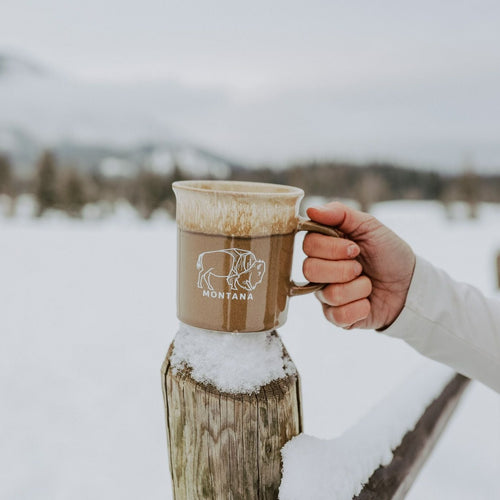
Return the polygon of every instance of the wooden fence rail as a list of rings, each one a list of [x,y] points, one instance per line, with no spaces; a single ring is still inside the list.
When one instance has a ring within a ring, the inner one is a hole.
[[[458,374],[446,385],[442,392],[428,407],[417,423],[414,429],[406,434],[398,448],[394,450],[393,459],[387,466],[379,467],[372,475],[369,481],[358,496],[353,500],[398,500],[404,498],[446,426],[470,380],[462,375]]]

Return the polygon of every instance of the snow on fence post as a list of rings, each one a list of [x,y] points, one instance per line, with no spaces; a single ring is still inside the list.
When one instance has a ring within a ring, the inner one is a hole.
[[[180,329],[168,352],[161,369],[171,476],[175,500],[216,499],[277,499],[281,478],[281,449],[285,443],[302,431],[301,399],[298,373],[276,332],[243,336],[215,333],[193,333]],[[249,389],[241,381],[221,389],[216,379],[224,370],[238,378],[248,373],[250,378],[254,376],[252,367],[259,364],[263,367],[274,364],[277,369],[269,377],[267,382]],[[210,353],[212,366],[204,366],[205,374],[200,376],[195,351]],[[183,345],[208,341],[219,345],[198,345],[189,353],[183,352]],[[240,352],[245,352],[242,363],[231,361]],[[238,373],[238,364],[250,363]],[[269,360],[269,354],[272,348],[274,359]],[[228,366],[219,369],[219,364]],[[263,355],[268,358],[260,362]]]

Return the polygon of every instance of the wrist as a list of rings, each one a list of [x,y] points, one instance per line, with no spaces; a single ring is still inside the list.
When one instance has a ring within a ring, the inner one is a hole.
[[[389,328],[398,318],[401,314],[406,304],[409,292],[412,285],[413,279],[415,273],[416,263],[417,260],[415,254],[411,250],[411,256],[410,263],[408,267],[409,271],[397,286],[397,290],[392,293],[393,298],[395,299],[389,313],[388,317],[381,327],[377,328],[376,331],[383,331]]]

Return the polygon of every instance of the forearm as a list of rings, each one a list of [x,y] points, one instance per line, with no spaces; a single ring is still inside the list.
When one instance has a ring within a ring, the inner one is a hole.
[[[403,311],[392,325],[382,333],[404,340],[422,354],[452,367],[459,372],[478,380],[500,393],[500,302],[486,297],[472,286],[455,282],[445,273],[421,258],[417,258],[415,270]]]

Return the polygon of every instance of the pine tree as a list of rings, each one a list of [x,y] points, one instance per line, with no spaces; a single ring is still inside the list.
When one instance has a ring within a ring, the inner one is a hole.
[[[170,194],[170,179],[166,176],[149,171],[143,169],[139,174],[136,180],[136,194],[135,196],[137,207],[141,215],[145,219],[149,219],[155,210],[164,204]]]
[[[370,172],[365,172],[361,177],[355,188],[357,201],[360,203],[360,211],[369,212],[373,204],[374,204],[385,199],[389,190],[385,179],[380,175]]]
[[[6,155],[0,154],[0,194],[4,194],[11,195],[12,193],[12,168],[9,159]]]
[[[87,192],[84,180],[83,178],[75,168],[71,167],[65,170],[61,179],[59,195],[60,201],[60,207],[72,217],[81,217],[83,208],[88,200]]]
[[[6,195],[6,200],[0,203],[3,207],[3,212],[7,217],[11,217],[15,214],[16,204],[16,197],[14,181],[12,171],[12,167],[8,156],[0,154],[0,195]]]
[[[56,207],[58,202],[57,195],[57,175],[58,175],[55,157],[50,151],[44,151],[41,155],[37,165],[35,180],[35,197],[38,205],[37,214],[38,217],[42,216],[47,209]]]
[[[468,217],[475,220],[478,216],[478,207],[481,196],[480,193],[480,186],[479,177],[472,167],[473,166],[467,166],[464,170],[463,174],[458,179],[461,198],[467,203],[468,209]]]

